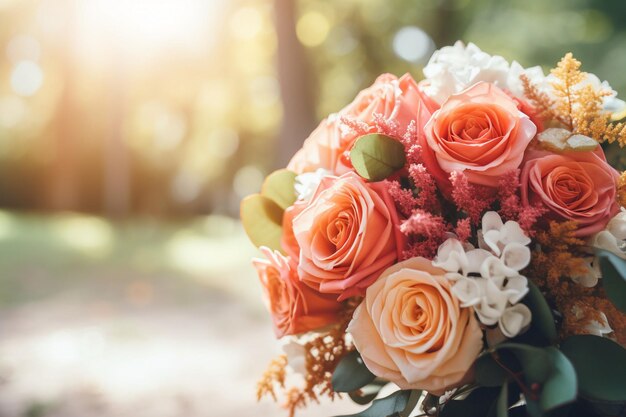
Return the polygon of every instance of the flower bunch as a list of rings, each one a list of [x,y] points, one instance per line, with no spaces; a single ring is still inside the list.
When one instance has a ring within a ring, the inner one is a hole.
[[[626,107],[607,83],[580,70],[580,64],[568,53],[547,77],[538,67],[528,69],[460,42],[435,52],[424,71],[425,79],[418,83],[410,76],[382,75],[345,108],[323,120],[286,167],[267,177],[260,193],[244,199],[240,210],[245,230],[266,258],[254,260],[277,336],[284,341],[286,356],[274,361],[259,385],[259,395],[284,391],[290,413],[321,395],[346,392],[359,404],[375,403],[357,416],[409,414],[418,407],[427,415],[481,415],[515,413],[537,417],[553,412],[617,415],[625,411],[626,393],[626,214],[623,175],[607,163],[600,143],[626,144],[626,127],[611,117]],[[390,382],[401,389],[375,401],[379,389]],[[301,383],[287,388],[290,374],[301,374]]]

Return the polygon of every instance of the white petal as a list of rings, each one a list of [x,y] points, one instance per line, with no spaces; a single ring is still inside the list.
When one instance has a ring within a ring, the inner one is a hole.
[[[597,233],[591,238],[590,242],[591,246],[609,251],[623,258],[626,258],[626,253],[621,249],[620,245],[623,241],[618,240],[612,233],[606,230],[604,230]]]
[[[580,274],[574,275],[571,276],[571,279],[578,284],[590,288],[596,286],[601,275],[599,268],[599,262],[597,257],[592,261],[597,268],[591,265],[590,261],[585,261],[585,272]]]
[[[607,230],[619,240],[626,240],[626,209],[622,207],[621,212],[617,214],[614,218],[610,220],[607,226]]]
[[[458,239],[449,239],[439,246],[436,258],[433,261],[433,266],[443,269],[449,272],[457,272],[460,270],[467,268],[468,261],[462,245]]]
[[[490,211],[485,213],[482,219],[482,229],[484,233],[491,230],[499,230],[503,227],[503,223],[500,217],[496,211]]]
[[[601,312],[600,314],[603,322],[599,322],[593,319],[585,328],[590,334],[602,337],[606,334],[613,332],[613,330],[610,326],[608,322],[607,318],[605,314]]]
[[[481,266],[480,272],[483,277],[492,280],[498,287],[502,286],[505,277],[511,275],[515,275],[516,271],[510,269],[505,266],[501,259],[494,256],[491,256],[485,260]]]
[[[492,280],[482,278],[476,280],[481,287],[483,294],[480,304],[473,306],[476,312],[480,321],[486,325],[491,325],[496,324],[506,308],[507,302],[507,296],[495,284]]]
[[[515,337],[523,329],[531,323],[531,312],[525,304],[517,304],[506,309],[499,321],[499,327],[504,335],[510,338]]]
[[[492,250],[495,255],[499,256],[501,253],[501,251],[499,243],[501,239],[501,235],[500,231],[496,230],[490,230],[488,231],[483,231],[483,238],[484,242],[490,250]]]
[[[526,277],[519,275],[507,278],[507,282],[504,286],[503,291],[507,294],[509,303],[514,304],[518,303],[528,292],[528,281]]]
[[[504,248],[502,255],[502,259],[505,265],[512,270],[519,271],[523,269],[529,265],[531,257],[530,249],[526,246],[520,243],[512,242],[507,244]]]
[[[505,245],[509,243],[515,242],[524,245],[528,245],[532,240],[527,236],[525,234],[523,230],[517,222],[511,221],[507,221],[504,225],[500,230],[501,236],[501,243]]]
[[[453,295],[458,298],[461,303],[461,307],[466,307],[473,306],[481,302],[482,295],[480,286],[478,284],[476,279],[464,277],[460,279],[453,285],[451,290]]]
[[[466,257],[468,262],[466,268],[462,271],[466,275],[472,273],[481,273],[481,268],[486,259],[495,257],[491,253],[486,250],[480,249],[474,249],[466,252]]]

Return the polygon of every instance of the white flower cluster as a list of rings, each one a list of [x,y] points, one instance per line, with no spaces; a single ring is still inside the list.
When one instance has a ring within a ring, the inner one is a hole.
[[[620,212],[610,220],[605,229],[597,233],[591,237],[588,243],[590,247],[602,249],[606,250],[626,260],[626,209],[622,207]],[[597,258],[590,256],[587,260],[587,272],[583,274],[571,277],[575,282],[586,287],[593,287],[597,284],[601,274]]]
[[[620,212],[612,219],[609,222],[604,230],[599,232],[593,236],[590,242],[591,246],[609,251],[626,260],[626,210],[623,206]]]
[[[525,305],[518,302],[528,293],[528,280],[518,272],[529,264],[531,253],[527,246],[531,241],[515,221],[507,221],[504,225],[497,212],[487,212],[482,218],[482,229],[479,233],[479,249],[468,244],[465,248],[457,239],[452,238],[447,240],[439,247],[437,256],[433,262],[434,265],[447,271],[446,277],[453,282],[452,292],[461,302],[461,307],[473,307],[480,321],[487,326],[498,325],[503,334],[511,339],[530,324],[531,312]]]
[[[466,45],[462,41],[457,41],[454,46],[443,47],[434,53],[423,71],[427,81],[420,86],[423,92],[439,104],[443,103],[449,96],[460,92],[480,81],[490,82],[503,89],[507,90],[518,97],[523,97],[524,93],[520,77],[523,73],[528,76],[532,83],[549,96],[554,97],[552,83],[556,78],[551,74],[545,76],[540,66],[525,68],[515,61],[510,64],[505,58],[496,55],[492,56],[484,52],[473,43]],[[590,84],[596,89],[609,89],[612,93],[604,99],[604,107],[607,111],[618,112],[626,109],[626,103],[616,98],[617,94],[606,81],[602,82],[593,74],[588,74],[587,78],[579,87]]]
[[[297,195],[297,199],[307,201],[311,199],[315,193],[317,188],[324,177],[330,174],[330,171],[326,170],[322,168],[320,168],[313,172],[302,173],[296,176],[294,187]]]

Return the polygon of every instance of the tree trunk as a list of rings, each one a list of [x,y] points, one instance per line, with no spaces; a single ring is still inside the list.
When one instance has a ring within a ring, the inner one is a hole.
[[[273,164],[278,167],[283,167],[300,147],[303,141],[310,133],[316,124],[314,90],[314,78],[311,74],[312,68],[302,44],[298,40],[296,34],[296,13],[295,0],[274,0],[275,23],[278,40],[277,64],[283,111],[282,125],[277,143],[277,157]]]

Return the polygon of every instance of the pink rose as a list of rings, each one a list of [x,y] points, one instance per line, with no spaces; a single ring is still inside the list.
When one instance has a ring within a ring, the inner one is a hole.
[[[595,152],[566,152],[558,155],[547,151],[533,150],[528,152],[522,169],[521,182],[522,202],[527,205],[542,202],[550,211],[551,217],[560,220],[574,220],[580,225],[575,235],[582,237],[591,235],[604,229],[607,223],[620,210],[616,201],[616,190],[619,173],[607,163],[602,150],[599,146]]]
[[[398,226],[398,219],[395,206],[382,183],[368,184],[355,173],[349,172],[340,177],[325,177],[308,206],[292,219],[293,233],[300,249],[298,271],[301,281],[323,293],[337,294],[340,301],[349,297],[363,294],[366,288],[373,283],[384,269],[396,262],[403,242]]]
[[[393,122],[401,136],[405,133],[410,123],[416,119],[420,109],[427,109],[429,115],[435,110],[435,104],[423,95],[410,75],[406,74],[399,79],[392,74],[383,74],[377,78],[372,86],[360,92],[352,103],[336,114],[324,119],[304,143],[302,149],[297,152],[287,166],[289,170],[299,173],[315,171],[319,168],[325,169],[338,176],[353,169],[349,159],[349,152],[357,138],[365,132],[356,133],[352,128],[343,124],[342,118],[352,119],[365,125],[366,133],[377,133],[376,118]]]
[[[368,369],[377,376],[392,381],[403,389],[421,389],[440,394],[446,390],[464,383],[471,366],[483,347],[482,332],[470,308],[461,308],[459,300],[452,295],[450,282],[445,277],[445,271],[432,266],[431,261],[419,256],[394,265],[382,274],[379,280],[368,288],[365,299],[357,308],[347,330],[352,335],[355,345]]]
[[[297,334],[317,329],[335,323],[339,320],[339,313],[342,305],[333,298],[319,293],[300,282],[294,267],[289,264],[289,258],[285,257],[278,252],[273,252],[264,246],[261,250],[267,259],[254,259],[253,262],[262,285],[265,303],[272,317],[275,333],[278,338],[287,335]]]
[[[439,110],[434,113],[424,128],[424,136],[421,142],[425,150],[423,156],[426,166],[439,181],[454,171],[464,171],[470,182],[496,188],[500,176],[519,167],[522,161],[525,150],[537,131],[537,127],[528,116],[519,110],[518,103],[496,86],[485,82],[480,82],[460,93],[450,96],[444,103]]]

